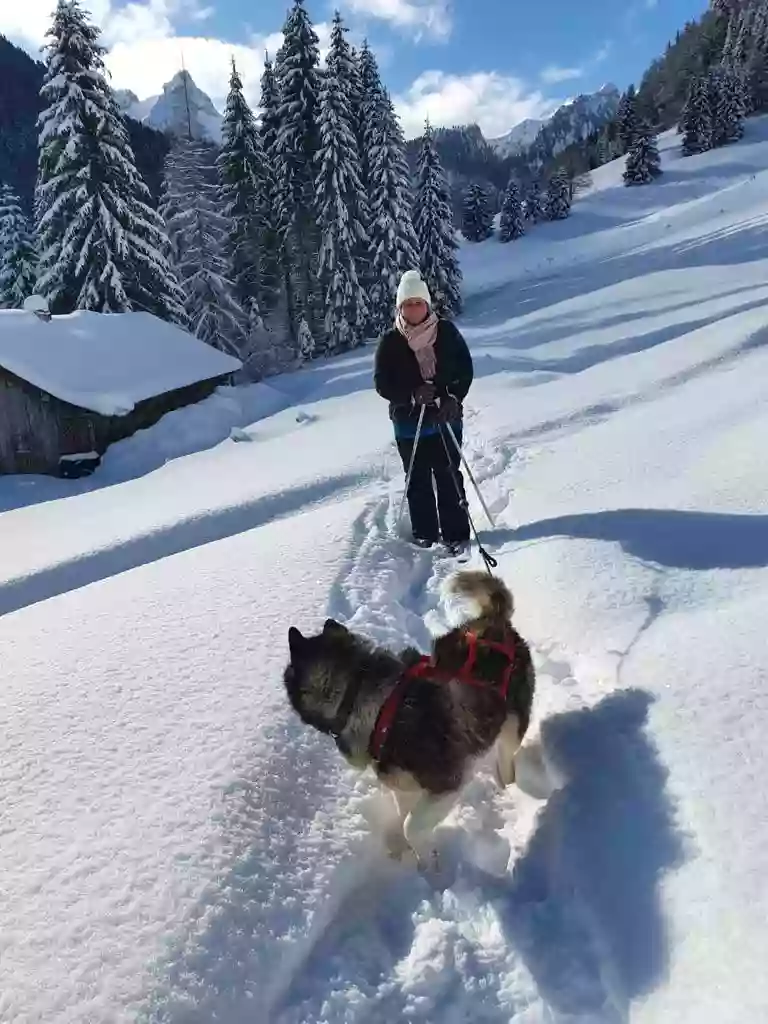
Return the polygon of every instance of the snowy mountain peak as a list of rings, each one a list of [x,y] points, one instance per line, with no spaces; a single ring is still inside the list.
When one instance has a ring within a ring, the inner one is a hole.
[[[117,90],[115,94],[121,109],[130,116],[156,129],[184,136],[191,132],[192,137],[218,142],[221,136],[221,116],[208,95],[197,86],[188,71],[182,70],[175,74],[171,80],[164,85],[162,94],[141,100],[130,90]]]
[[[138,97],[131,89],[118,89],[114,91],[115,98],[122,110],[127,111],[129,107],[136,105],[140,102]]]
[[[568,100],[559,107],[546,120],[527,119],[514,126],[506,135],[488,141],[490,146],[503,158],[518,154],[530,148],[545,130],[555,134],[553,153],[558,152],[573,142],[584,138],[593,131],[598,129],[615,114],[620,98],[620,92],[613,83],[605,83],[595,93],[579,95]]]
[[[510,132],[503,136],[488,141],[491,146],[501,157],[509,156],[527,149],[535,140],[546,122],[542,120],[528,118],[513,127]]]

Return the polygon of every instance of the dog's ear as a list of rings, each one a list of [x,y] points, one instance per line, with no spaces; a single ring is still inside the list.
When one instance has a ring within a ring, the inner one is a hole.
[[[306,639],[296,627],[290,626],[288,633],[289,648],[292,656],[296,655],[302,650],[306,643]]]
[[[323,629],[323,633],[326,634],[346,635],[348,632],[347,628],[342,624],[331,618],[328,618],[325,622]]]

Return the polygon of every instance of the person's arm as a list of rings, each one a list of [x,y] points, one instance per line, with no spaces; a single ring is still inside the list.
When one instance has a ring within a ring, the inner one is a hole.
[[[459,403],[463,402],[473,381],[474,374],[472,358],[465,340],[459,330],[449,321],[445,321],[449,332],[451,349],[448,376],[443,382],[443,389],[445,394],[456,399]]]
[[[410,387],[403,383],[403,376],[398,365],[397,352],[395,345],[396,339],[390,334],[385,334],[379,343],[376,353],[374,371],[374,387],[378,394],[387,400],[396,404],[407,404],[411,402],[413,395]]]

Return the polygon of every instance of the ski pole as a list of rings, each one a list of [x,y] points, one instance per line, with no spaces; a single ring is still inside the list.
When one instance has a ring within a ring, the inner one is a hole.
[[[466,498],[460,485],[456,472],[452,463],[451,453],[441,425],[440,430],[440,436],[445,452],[448,468],[460,503],[465,512],[480,553],[489,574],[493,575],[493,571],[498,565],[497,560],[491,556],[483,546],[480,540],[479,535]]]
[[[482,506],[492,528],[495,528],[495,524],[490,512],[484,500],[477,483],[468,464],[461,447],[458,442],[451,425],[447,422],[445,425],[456,449],[459,453],[460,459],[473,485]]]
[[[397,525],[399,526],[401,520],[408,491],[415,460],[416,453],[419,441],[426,409],[426,405],[423,404],[420,412],[411,456],[406,477],[405,488],[402,496],[397,519]]]

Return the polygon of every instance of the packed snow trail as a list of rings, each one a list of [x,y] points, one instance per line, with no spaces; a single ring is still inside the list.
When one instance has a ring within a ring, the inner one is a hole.
[[[295,974],[290,991],[283,984],[282,1003],[294,1002],[273,1018],[277,1024],[316,1020],[385,1022],[390,1020],[509,1021],[554,1009],[537,984],[538,963],[529,963],[508,933],[510,904],[519,930],[525,932],[524,918],[536,917],[550,896],[554,880],[545,876],[532,889],[509,873],[510,864],[525,846],[535,808],[520,795],[499,795],[488,771],[472,783],[458,809],[440,830],[441,867],[436,883],[415,873],[412,868],[391,866],[379,851],[380,870],[360,873],[352,865],[352,878],[357,894],[351,920],[342,906],[340,917],[316,943],[311,961]],[[409,642],[427,650],[430,640],[427,625],[438,628],[440,586],[455,569],[454,561],[411,550],[406,543],[391,540],[396,503],[378,501],[361,515],[350,567],[337,584],[328,611],[382,643],[397,647]],[[568,1020],[578,1020],[579,1009],[590,1019],[611,1022],[621,1019],[606,1005],[607,997],[587,929],[570,900],[565,908],[560,904],[557,915],[570,941],[558,943],[557,964],[550,967],[551,985],[567,990],[571,974],[581,974],[581,990],[576,1001],[571,991],[562,991],[562,1003],[570,1002]],[[373,785],[360,782],[356,801],[363,816]],[[382,803],[374,798],[373,820]]]
[[[147,1019],[162,1022],[248,1019],[271,1024],[294,1024],[311,1021],[505,1021],[540,1020],[618,1024],[625,1016],[610,988],[589,918],[559,872],[558,821],[547,824],[544,837],[529,851],[540,803],[515,790],[499,795],[488,770],[471,783],[460,806],[440,830],[441,869],[436,880],[386,858],[380,838],[384,804],[373,781],[344,769],[333,745],[289,720],[269,730],[279,754],[257,788],[252,780],[233,789],[244,809],[233,814],[233,831],[258,835],[265,799],[274,818],[269,832],[238,860],[216,898],[210,920],[202,919],[174,960]],[[409,642],[427,649],[432,630],[444,628],[439,601],[441,586],[456,568],[453,559],[414,549],[394,532],[398,493],[368,502],[355,521],[348,556],[333,587],[327,612],[396,650]],[[542,660],[535,722],[557,707],[579,706],[583,694],[565,666]],[[493,460],[476,439],[467,454],[489,494],[509,493],[515,450],[505,446]],[[292,795],[298,780],[302,800]]]

